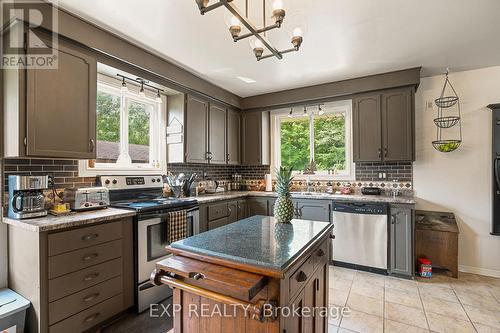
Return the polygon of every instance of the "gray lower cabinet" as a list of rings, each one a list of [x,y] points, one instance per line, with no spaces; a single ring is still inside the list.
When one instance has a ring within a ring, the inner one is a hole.
[[[26,332],[80,332],[90,330],[104,321],[134,305],[134,285],[133,222],[131,217],[67,230],[51,232],[37,232],[9,225],[9,287],[28,298],[32,304],[26,315]]]
[[[200,220],[200,232],[211,230],[237,221],[247,217],[247,207],[246,198],[241,200],[225,201],[216,202],[204,205],[200,205],[199,222]]]
[[[331,202],[324,200],[301,199],[299,200],[294,200],[295,205],[296,209],[296,218],[307,220],[331,222]]]
[[[247,201],[248,216],[262,215],[267,216],[269,215],[268,206],[268,199],[266,198],[248,198]]]
[[[392,274],[408,277],[412,277],[414,273],[414,262],[413,247],[414,229],[413,206],[405,205],[391,205],[390,209],[389,224],[390,222],[389,239],[389,251],[390,255],[389,266],[389,273]]]

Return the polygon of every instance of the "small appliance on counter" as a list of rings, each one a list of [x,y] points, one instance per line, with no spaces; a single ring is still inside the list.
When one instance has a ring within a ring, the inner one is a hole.
[[[361,193],[364,195],[380,195],[381,193],[381,189],[377,187],[364,187],[361,189]]]
[[[97,209],[106,208],[110,205],[109,192],[108,188],[104,187],[85,187],[83,188],[67,188],[64,190],[63,199],[64,202],[69,203],[71,210],[76,211],[81,211]]]
[[[224,188],[223,187],[219,187],[219,185],[218,181],[214,180],[206,180],[205,191],[206,194],[212,194],[217,193],[224,192]]]
[[[49,176],[31,176],[9,175],[8,179],[9,193],[9,200],[8,217],[16,219],[21,219],[47,216],[47,211],[45,208],[45,197],[43,193],[43,189],[48,189],[49,185]]]

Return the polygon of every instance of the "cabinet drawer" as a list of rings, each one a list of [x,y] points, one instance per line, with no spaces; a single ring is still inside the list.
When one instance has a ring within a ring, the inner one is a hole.
[[[321,264],[327,262],[329,257],[328,253],[329,249],[329,244],[331,241],[329,237],[328,240],[324,241],[319,247],[314,250],[312,255],[313,259],[313,268],[315,269]]]
[[[95,245],[122,238],[122,222],[114,222],[112,223],[104,224],[77,229],[70,231],[56,233],[48,235],[48,254],[51,256]]]
[[[307,258],[307,259],[295,272],[289,279],[289,294],[291,298],[305,286],[307,281],[312,275],[314,268],[314,256],[312,255]]]
[[[228,204],[226,203],[219,203],[221,204],[210,205],[208,208],[208,220],[210,221],[222,218],[228,216]]]
[[[208,230],[212,230],[225,225],[229,224],[229,219],[226,217],[220,219],[208,222]]]
[[[118,276],[99,284],[66,297],[56,301],[49,303],[49,325],[53,324],[103,301],[119,294],[123,292],[123,284],[122,277]]]
[[[122,256],[122,240],[116,240],[110,242],[66,253],[51,257],[48,260],[48,274],[50,279],[69,273],[91,266]]]
[[[49,332],[54,333],[81,332],[86,330],[109,318],[123,310],[123,295],[120,294],[83,311],[56,324],[49,327]]]
[[[73,293],[98,284],[113,277],[121,276],[123,271],[122,258],[118,258],[113,260],[96,265],[49,281],[49,302],[56,300]]]

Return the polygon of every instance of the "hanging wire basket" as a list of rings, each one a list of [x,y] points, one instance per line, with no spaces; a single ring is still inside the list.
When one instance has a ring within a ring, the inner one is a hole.
[[[449,108],[453,106],[458,102],[459,98],[456,92],[448,78],[449,71],[447,68],[446,74],[446,78],[445,83],[443,87],[442,92],[439,98],[435,99],[435,104],[440,108]],[[452,94],[450,95],[445,96],[446,91],[446,87],[448,86],[448,84],[451,89]]]
[[[437,141],[432,141],[432,144],[435,149],[440,152],[447,153],[452,152],[459,148],[462,142],[462,140],[435,140]]]
[[[434,121],[435,125],[441,128],[450,128],[454,126],[459,122],[461,118],[458,116],[446,116],[444,117],[439,117],[434,119]]]

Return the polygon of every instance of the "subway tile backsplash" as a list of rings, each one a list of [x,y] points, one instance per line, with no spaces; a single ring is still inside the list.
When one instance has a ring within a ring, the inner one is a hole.
[[[14,174],[35,175],[49,174],[53,176],[57,188],[92,186],[96,184],[96,179],[93,177],[78,177],[78,160],[50,159],[10,158],[4,159],[5,191],[7,191],[7,181],[8,175]],[[185,163],[168,164],[168,170],[173,173],[178,173],[182,172],[188,174],[195,172],[199,175],[198,179],[202,179],[204,175],[206,179],[227,180],[231,180],[231,175],[237,173],[242,175],[243,180],[262,180],[266,174],[271,172],[269,166],[242,166],[220,165],[212,165]],[[387,172],[387,177],[386,182],[396,180],[403,183],[412,183],[412,162],[388,162],[386,163],[357,163],[356,168],[356,182],[379,182],[378,175],[379,172]]]

